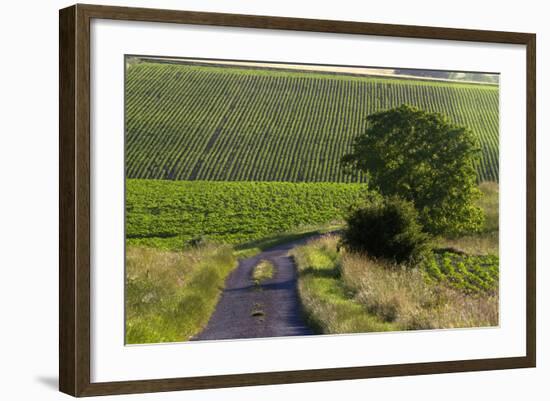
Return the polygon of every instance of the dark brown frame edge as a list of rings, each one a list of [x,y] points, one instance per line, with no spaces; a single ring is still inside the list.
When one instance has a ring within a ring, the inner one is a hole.
[[[60,135],[59,208],[60,239],[59,248],[60,263],[59,312],[59,390],[74,396],[85,396],[182,390],[336,380],[535,367],[536,363],[536,269],[535,265],[536,237],[536,150],[536,34],[366,23],[359,22],[305,19],[103,6],[78,4],[61,10],[59,16],[60,97],[59,110]],[[324,369],[132,381],[90,383],[90,107],[90,22],[91,18],[220,26],[371,35],[400,37],[517,44],[526,45],[527,87],[527,202],[526,317],[526,356],[519,357]]]

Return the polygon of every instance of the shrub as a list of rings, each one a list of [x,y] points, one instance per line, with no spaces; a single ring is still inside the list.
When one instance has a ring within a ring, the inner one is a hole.
[[[342,244],[350,251],[365,253],[376,258],[383,258],[398,263],[415,263],[422,259],[429,250],[429,236],[422,231],[422,227],[418,222],[418,213],[411,203],[396,197],[392,197],[377,203],[373,203],[355,210],[346,218],[347,226],[343,233]]]

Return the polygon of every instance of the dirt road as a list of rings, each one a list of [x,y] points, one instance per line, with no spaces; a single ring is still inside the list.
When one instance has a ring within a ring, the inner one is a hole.
[[[225,288],[216,308],[206,328],[192,340],[214,340],[227,339],[309,335],[313,333],[306,325],[302,318],[296,285],[298,280],[293,260],[288,254],[291,249],[306,242],[310,237],[273,247],[253,257],[241,260],[238,266],[226,279]],[[251,279],[253,269],[262,260],[269,260],[275,267],[273,278],[257,284]]]

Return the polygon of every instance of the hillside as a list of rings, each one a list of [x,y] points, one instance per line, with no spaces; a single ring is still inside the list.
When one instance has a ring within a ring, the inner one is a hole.
[[[323,73],[221,66],[142,62],[131,65],[127,70],[126,91],[126,173],[128,178],[148,178],[178,180],[256,181],[359,182],[361,178],[344,175],[339,162],[341,156],[349,150],[354,137],[365,130],[365,117],[371,113],[407,103],[432,111],[444,112],[455,122],[469,126],[481,140],[482,160],[478,168],[479,181],[498,180],[498,110],[499,98],[497,86],[346,75]]]

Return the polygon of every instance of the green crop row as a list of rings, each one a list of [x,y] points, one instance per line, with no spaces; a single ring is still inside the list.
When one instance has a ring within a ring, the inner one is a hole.
[[[436,254],[424,264],[424,268],[429,278],[438,281],[444,282],[455,288],[467,293],[497,293],[499,285],[499,256],[490,254],[488,255],[465,255],[448,252],[441,254]]]
[[[363,182],[365,177],[345,175],[339,162],[341,157],[350,150],[354,138],[366,129],[366,117],[370,114],[406,103],[448,115],[455,122],[470,127],[481,140],[482,159],[478,167],[479,181],[498,181],[499,86],[314,73],[310,72],[253,69],[247,68],[141,62],[128,67],[126,81],[126,177],[180,180],[327,182]]]
[[[371,195],[364,184],[324,183],[239,182],[172,181],[162,180],[144,180],[128,179],[126,187],[126,236],[130,244],[152,246],[167,249],[181,249],[187,242],[199,238],[235,244],[258,239],[275,234],[287,232],[300,227],[317,225],[340,221],[349,207],[367,199]]]

